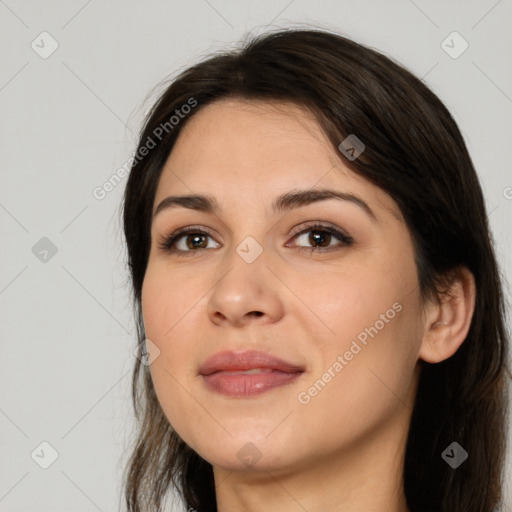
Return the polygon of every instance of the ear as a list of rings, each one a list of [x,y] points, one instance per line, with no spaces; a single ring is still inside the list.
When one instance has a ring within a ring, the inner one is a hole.
[[[419,358],[430,363],[437,363],[449,358],[456,352],[465,339],[469,330],[474,311],[476,291],[474,276],[465,266],[454,271],[448,289],[439,293],[439,304],[433,303],[428,306],[425,316],[424,336],[420,347]]]

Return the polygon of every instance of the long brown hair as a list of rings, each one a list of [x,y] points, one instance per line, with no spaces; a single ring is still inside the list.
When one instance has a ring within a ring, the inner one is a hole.
[[[309,108],[347,166],[385,191],[397,202],[412,237],[422,298],[437,300],[439,292],[450,271],[465,265],[474,275],[476,283],[476,305],[468,336],[455,355],[438,364],[420,363],[422,367],[407,443],[403,478],[408,507],[415,512],[492,512],[501,503],[508,413],[507,375],[508,337],[505,327],[505,309],[501,280],[493,247],[480,183],[458,127],[446,108],[424,83],[387,56],[329,31],[290,29],[267,33],[245,42],[240,49],[219,53],[185,70],[168,87],[148,114],[126,187],[123,205],[124,225],[138,334],[138,345],[145,339],[141,310],[141,291],[150,250],[150,224],[155,193],[161,171],[183,126],[203,107],[221,98],[289,101]],[[217,511],[212,466],[186,445],[170,426],[156,397],[148,367],[135,360],[131,394],[140,429],[123,480],[128,512],[159,511],[171,488],[182,496],[185,505],[199,512]],[[348,161],[338,150],[339,143],[352,133],[365,143],[365,151],[355,161]],[[455,470],[442,459],[441,454],[455,440],[470,454],[468,460]],[[139,150],[151,139],[155,144],[146,155]],[[168,122],[178,109],[183,115],[176,124]]]

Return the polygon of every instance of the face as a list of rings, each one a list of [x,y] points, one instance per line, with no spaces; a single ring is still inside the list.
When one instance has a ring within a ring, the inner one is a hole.
[[[221,100],[200,110],[184,128],[162,172],[155,197],[151,249],[142,291],[142,308],[147,339],[158,348],[150,369],[157,396],[168,419],[181,438],[214,467],[232,470],[250,467],[271,470],[299,469],[315,460],[349,453],[356,446],[361,448],[397,426],[404,430],[414,397],[418,354],[422,338],[421,305],[411,237],[395,202],[386,193],[350,170],[329,143],[310,112],[290,104]],[[219,208],[208,212],[203,201],[172,202],[166,197],[205,195]],[[340,194],[322,197],[323,189]],[[207,361],[221,351],[225,356]],[[292,196],[300,191],[312,191],[301,196]]]

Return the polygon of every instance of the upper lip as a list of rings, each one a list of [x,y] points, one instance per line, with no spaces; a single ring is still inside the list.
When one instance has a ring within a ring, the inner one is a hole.
[[[239,352],[227,351],[219,352],[208,358],[199,368],[199,374],[206,376],[221,371],[241,371],[262,368],[276,370],[287,373],[293,373],[305,371],[303,367],[288,362],[275,356],[264,352],[253,350]]]

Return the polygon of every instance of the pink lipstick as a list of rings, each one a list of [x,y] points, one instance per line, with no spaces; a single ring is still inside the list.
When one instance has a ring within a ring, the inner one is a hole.
[[[240,352],[224,351],[216,354],[205,361],[199,369],[200,374],[209,388],[219,393],[233,397],[246,397],[258,395],[291,382],[298,378],[304,371],[303,367],[288,362],[264,352],[256,351],[248,351]]]

